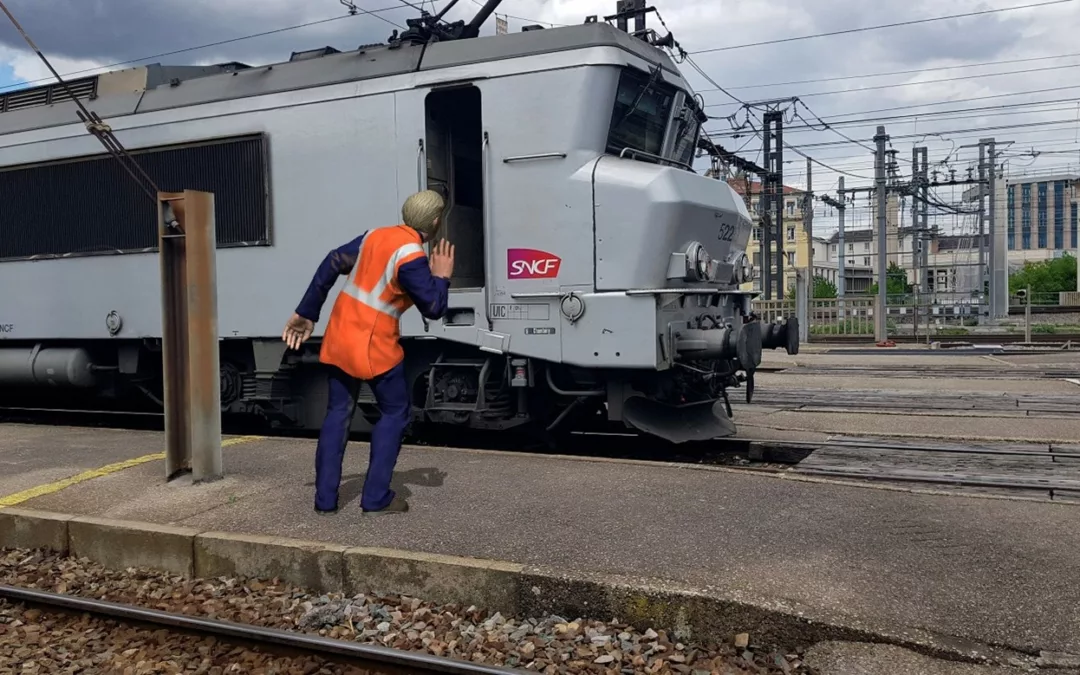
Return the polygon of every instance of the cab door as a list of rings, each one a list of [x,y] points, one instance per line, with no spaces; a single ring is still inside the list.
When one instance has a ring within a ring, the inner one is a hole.
[[[509,339],[491,331],[488,316],[487,279],[490,266],[487,231],[489,226],[487,185],[488,149],[482,119],[482,92],[475,85],[455,83],[447,86],[418,89],[397,94],[399,158],[398,175],[401,202],[416,190],[431,189],[441,192],[448,205],[440,235],[455,246],[455,268],[451,284],[449,308],[445,317],[437,322],[425,321],[416,309],[402,316],[402,336],[433,336],[476,346],[486,351],[500,353],[507,351]]]

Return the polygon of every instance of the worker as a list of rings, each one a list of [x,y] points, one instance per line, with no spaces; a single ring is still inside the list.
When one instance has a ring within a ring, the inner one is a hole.
[[[327,254],[281,337],[295,351],[311,336],[326,298],[339,276],[349,275],[344,287],[338,296],[321,342],[320,360],[329,369],[329,398],[316,452],[315,511],[321,514],[337,513],[343,459],[361,381],[367,381],[373,390],[381,416],[372,430],[369,464],[361,499],[363,514],[376,515],[407,512],[409,504],[389,487],[410,413],[410,398],[404,368],[404,353],[400,343],[399,317],[414,304],[424,317],[434,321],[445,315],[454,263],[454,248],[444,239],[434,246],[430,261],[421,245],[432,241],[439,230],[446,202],[438,192],[427,190],[408,197],[401,210],[404,224],[373,229]]]

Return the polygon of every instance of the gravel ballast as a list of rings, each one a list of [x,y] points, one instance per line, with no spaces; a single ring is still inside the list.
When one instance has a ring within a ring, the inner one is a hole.
[[[119,675],[142,675],[150,673],[205,675],[232,673],[295,675],[332,675],[364,672],[357,668],[346,667],[315,657],[285,657],[220,642],[212,638],[199,638],[162,629],[154,630],[129,626],[113,620],[98,619],[85,615],[46,611],[0,600],[0,673],[19,673],[25,675],[39,675],[97,673],[115,673]]]
[[[722,645],[683,644],[662,630],[638,631],[613,619],[607,622],[553,616],[521,619],[490,614],[482,608],[429,604],[418,598],[370,594],[346,597],[340,594],[314,595],[273,580],[190,579],[142,569],[110,570],[91,562],[38,551],[0,550],[0,583],[140,606],[171,612],[301,632],[494,665],[514,667],[543,673],[658,674],[766,673],[788,675],[807,672],[800,659],[802,648],[781,653],[756,650],[751,632]],[[305,661],[253,653],[249,650],[175,634],[130,628],[103,629],[106,622],[34,610],[8,603],[0,605],[0,672],[114,672],[123,673],[196,672],[203,673],[236,672],[234,663],[246,672],[317,673],[327,666],[315,659]],[[19,650],[33,645],[34,655],[63,653],[70,662],[40,663],[40,670],[25,670]],[[80,670],[70,665],[106,654],[123,667],[102,660],[103,669]]]

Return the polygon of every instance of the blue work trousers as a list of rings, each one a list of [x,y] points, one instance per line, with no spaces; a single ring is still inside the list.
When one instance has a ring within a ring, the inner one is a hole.
[[[409,422],[410,405],[403,363],[370,381],[381,415],[372,432],[368,471],[362,492],[361,507],[368,512],[386,508],[396,495],[390,488],[391,478],[399,453],[405,429]],[[323,512],[337,509],[343,460],[359,388],[361,382],[335,367],[330,367],[328,382],[329,390],[327,413],[321,430],[316,453],[316,484],[315,507]]]

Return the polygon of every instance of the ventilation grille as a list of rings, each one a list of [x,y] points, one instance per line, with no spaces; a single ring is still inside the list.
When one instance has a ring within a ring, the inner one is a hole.
[[[0,113],[45,106],[71,100],[72,96],[68,93],[67,89],[71,90],[78,99],[89,99],[95,96],[98,82],[97,76],[78,80],[74,80],[67,83],[67,88],[59,84],[53,84],[45,86],[19,90],[0,96]]]
[[[108,154],[0,171],[0,259],[152,251],[157,249],[157,208],[120,164]],[[187,189],[213,192],[215,200],[216,227],[218,247],[269,245],[268,177],[265,141],[262,135],[132,152],[134,159],[164,192],[179,192]]]

